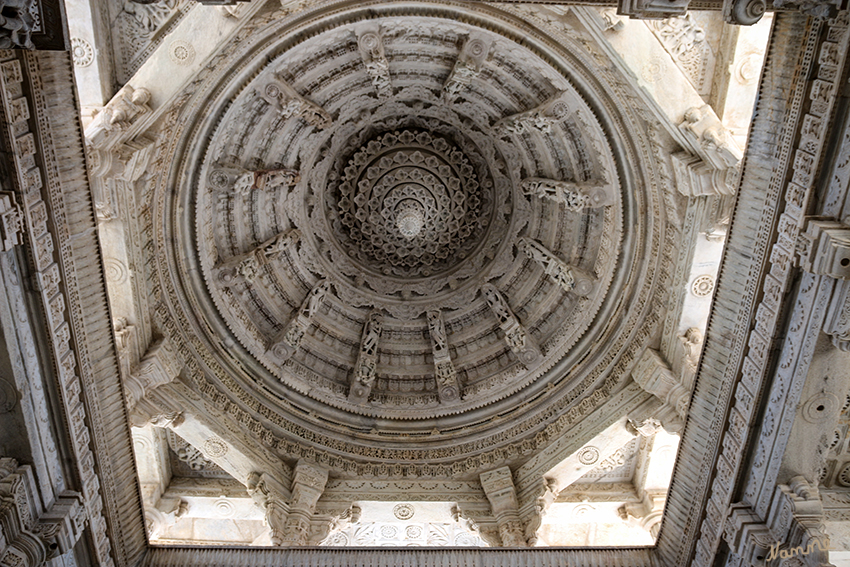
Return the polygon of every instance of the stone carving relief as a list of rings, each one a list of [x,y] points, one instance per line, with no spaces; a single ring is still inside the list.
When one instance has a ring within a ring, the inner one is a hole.
[[[382,317],[379,312],[374,311],[369,314],[363,329],[357,361],[354,368],[349,395],[349,399],[357,403],[366,403],[377,373],[378,351],[378,346],[382,330]]]
[[[268,352],[277,360],[282,363],[291,357],[298,348],[304,335],[310,326],[312,320],[320,308],[325,297],[330,291],[330,286],[329,282],[322,280],[311,290],[301,307],[277,341],[270,346]]]
[[[260,97],[286,118],[298,117],[311,126],[320,130],[328,127],[332,123],[332,118],[324,109],[300,95],[297,91],[277,76],[267,78],[258,88],[257,92]]]
[[[503,295],[493,285],[487,284],[482,287],[482,291],[491,310],[496,317],[503,332],[506,343],[524,365],[531,366],[539,362],[542,357],[539,347],[511,310]]]
[[[22,243],[21,234],[23,227],[20,208],[17,204],[13,192],[0,192],[0,251],[8,251]]]
[[[125,84],[166,36],[162,32],[177,24],[193,5],[192,0],[165,0],[153,3],[140,3],[128,0],[121,3],[121,10],[116,20],[115,25],[120,37],[116,47],[116,61],[120,80]]]
[[[714,66],[714,54],[706,38],[706,34],[689,12],[684,15],[648,23],[650,28],[673,59],[700,94],[706,94],[706,84],[710,84],[710,76]]]
[[[571,110],[566,93],[560,93],[537,107],[502,119],[494,125],[494,129],[498,135],[521,134],[533,130],[543,133],[551,133],[553,127],[567,118],[570,114]]]
[[[451,102],[460,95],[481,72],[481,68],[489,53],[490,47],[490,42],[485,36],[471,36],[465,43],[452,70],[443,87],[443,96],[444,100]]]
[[[526,195],[533,195],[564,204],[568,210],[577,212],[588,207],[597,207],[609,204],[609,199],[601,185],[596,183],[579,183],[532,177],[524,179],[521,183],[521,188]]]
[[[617,13],[621,15],[639,19],[654,19],[682,15],[686,13],[690,0],[619,0]]]
[[[438,392],[441,401],[452,401],[460,397],[460,387],[455,369],[451,359],[446,331],[441,312],[436,310],[427,312],[428,323],[434,361]]]
[[[565,291],[572,291],[581,296],[588,296],[593,291],[593,280],[587,275],[568,265],[553,254],[540,243],[527,237],[522,237],[518,244],[519,249],[530,259],[536,263]]]
[[[357,42],[366,70],[379,97],[385,99],[391,97],[393,92],[389,69],[389,64],[384,53],[383,41],[378,28],[363,29],[358,33]]]
[[[0,13],[0,49],[26,49],[33,50],[35,47],[30,36],[35,30],[35,20],[30,12],[31,2],[24,0],[2,0],[2,13]]]

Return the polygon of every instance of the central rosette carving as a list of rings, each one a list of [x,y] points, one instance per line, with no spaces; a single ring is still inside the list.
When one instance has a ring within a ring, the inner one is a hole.
[[[427,277],[448,270],[468,256],[479,242],[489,223],[490,211],[483,210],[482,189],[474,169],[466,155],[447,139],[429,132],[405,130],[380,135],[360,147],[346,163],[339,186],[337,206],[340,224],[337,236],[350,257],[366,268],[388,275],[404,277]]]

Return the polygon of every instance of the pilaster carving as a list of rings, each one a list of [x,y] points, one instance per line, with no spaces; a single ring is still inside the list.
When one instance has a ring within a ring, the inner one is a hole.
[[[384,52],[384,48],[379,28],[374,27],[360,29],[357,34],[357,41],[361,56],[367,72],[377,92],[379,98],[386,99],[391,97],[393,93],[389,70],[389,64]]]
[[[481,473],[480,478],[482,487],[490,502],[493,515],[496,519],[501,545],[508,547],[527,547],[528,543],[525,536],[525,530],[519,514],[518,502],[511,472],[508,467],[502,467],[497,469]]]
[[[23,226],[20,208],[16,202],[14,193],[4,191],[0,193],[0,251],[4,252],[9,250],[22,243],[22,234]]]
[[[610,204],[611,200],[605,191],[602,183],[596,182],[575,182],[555,180],[535,177],[522,179],[521,188],[525,195],[535,195],[541,198],[548,199],[565,205],[567,209],[576,212],[588,207],[600,207]]]
[[[460,387],[455,369],[451,359],[444,322],[440,310],[427,311],[428,323],[435,369],[435,375],[440,401],[454,401],[460,396]]]
[[[551,277],[561,287],[566,291],[572,291],[581,296],[588,296],[593,291],[593,279],[588,275],[567,264],[558,258],[540,243],[528,237],[521,237],[518,243],[518,247],[525,255],[543,268],[544,272]]]
[[[465,43],[452,70],[443,87],[443,99],[448,102],[452,102],[463,90],[467,88],[474,78],[478,76],[490,50],[490,41],[484,37],[471,36]]]
[[[296,228],[279,234],[265,242],[253,250],[241,255],[235,256],[217,265],[214,269],[214,276],[223,286],[233,286],[239,283],[253,283],[256,278],[261,277],[264,267],[268,261],[299,241],[300,233]]]
[[[499,322],[500,327],[504,333],[505,341],[523,364],[527,366],[531,366],[539,362],[542,358],[542,354],[537,344],[513,313],[503,295],[492,284],[486,284],[481,288],[488,304]]]
[[[348,399],[359,404],[366,403],[376,376],[378,356],[377,351],[382,329],[382,317],[379,311],[372,311],[364,324],[358,358],[354,368]]]
[[[290,322],[280,336],[269,347],[268,352],[281,363],[289,359],[298,348],[305,333],[310,326],[312,319],[319,309],[325,297],[330,290],[330,283],[322,279],[310,292],[295,316]]]
[[[498,135],[521,134],[532,131],[537,131],[545,134],[551,132],[553,127],[567,118],[571,111],[570,107],[566,99],[565,93],[560,93],[540,105],[530,110],[506,117],[497,122],[493,128]]]
[[[686,13],[690,0],[619,0],[617,12],[618,14],[638,19],[659,19],[682,15]]]
[[[258,95],[286,118],[298,117],[319,130],[329,127],[332,122],[332,118],[323,108],[300,95],[297,91],[276,74],[274,77],[267,80],[258,89]]]

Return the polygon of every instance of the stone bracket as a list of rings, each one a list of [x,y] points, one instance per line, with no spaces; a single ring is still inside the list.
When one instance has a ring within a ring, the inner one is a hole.
[[[561,92],[533,109],[506,117],[498,121],[493,127],[496,134],[502,136],[513,134],[521,134],[536,130],[541,133],[550,133],[553,127],[567,118],[570,114],[571,110],[566,98],[566,92]]]
[[[485,37],[480,37],[472,34],[465,43],[452,70],[443,87],[442,94],[444,100],[451,102],[479,75],[481,68],[489,53],[491,42]]]
[[[329,127],[333,120],[329,113],[321,107],[303,97],[292,87],[283,80],[279,75],[269,79],[257,89],[258,95],[286,118],[296,117],[300,118],[310,125],[320,130]]]
[[[517,356],[522,364],[528,367],[535,365],[542,360],[542,354],[537,344],[513,313],[503,295],[492,284],[485,284],[481,289],[489,306],[499,322],[500,327],[504,333],[506,343]]]
[[[387,99],[392,97],[393,91],[389,70],[389,64],[384,52],[384,48],[379,28],[374,26],[357,30],[357,41],[361,56],[367,72],[380,99]]]
[[[215,279],[225,287],[233,286],[241,282],[252,283],[256,278],[261,277],[263,268],[269,259],[276,256],[300,240],[300,231],[294,229],[280,233],[249,252],[231,258],[216,265],[213,271]]]
[[[539,242],[527,237],[521,237],[518,243],[518,247],[527,257],[541,266],[546,274],[550,276],[554,281],[567,292],[571,291],[580,296],[588,296],[593,290],[593,277],[567,264],[552,253]]]
[[[289,323],[284,331],[270,343],[266,352],[282,364],[292,356],[298,348],[305,333],[310,326],[313,317],[320,307],[326,295],[330,290],[330,283],[325,280],[321,280],[314,287],[307,296],[297,313]]]
[[[605,190],[604,183],[591,181],[579,182],[562,181],[535,177],[522,179],[520,186],[525,195],[533,195],[560,203],[565,205],[568,210],[577,212],[586,208],[606,206],[612,204],[613,200]]]
[[[434,360],[435,376],[440,402],[449,402],[457,400],[461,394],[460,386],[455,368],[451,359],[444,322],[440,310],[427,311],[427,316]]]
[[[370,313],[363,328],[359,353],[352,377],[348,399],[354,403],[365,404],[368,400],[369,395],[376,376],[378,358],[377,354],[378,346],[382,330],[382,316],[377,310]]]
[[[800,233],[797,245],[800,266],[803,270],[816,275],[823,275],[842,280],[850,280],[850,227],[837,221],[816,217],[806,218],[805,230]]]

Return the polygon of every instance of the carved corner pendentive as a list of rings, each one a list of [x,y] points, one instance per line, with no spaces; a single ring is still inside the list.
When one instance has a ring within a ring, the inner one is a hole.
[[[489,54],[491,43],[487,38],[471,35],[465,43],[448,78],[444,84],[442,92],[443,99],[448,102],[453,102],[472,82],[480,73],[484,62]]]
[[[291,320],[282,333],[271,342],[267,351],[278,363],[282,364],[296,352],[304,335],[309,328],[313,318],[318,311],[325,297],[331,290],[330,282],[321,279],[309,293],[296,314]]]
[[[370,313],[364,324],[358,356],[352,375],[348,399],[354,403],[365,404],[368,400],[369,395],[376,376],[378,356],[377,354],[379,341],[382,331],[382,314],[376,310]]]
[[[563,204],[569,210],[577,212],[586,208],[599,207],[610,205],[613,201],[604,189],[604,184],[600,182],[575,182],[555,180],[535,177],[522,179],[520,187],[525,195],[533,195]]]
[[[258,88],[256,93],[282,115],[286,118],[298,117],[308,124],[318,129],[328,128],[332,122],[331,116],[321,107],[302,96],[279,76],[275,76],[267,79]]]
[[[504,338],[509,347],[517,356],[521,363],[529,367],[539,363],[542,359],[542,354],[537,344],[512,311],[502,293],[491,284],[486,284],[480,288],[490,308],[497,319],[504,334]]]
[[[567,264],[558,258],[540,243],[528,237],[521,237],[518,243],[519,250],[536,263],[565,291],[571,291],[580,296],[588,296],[593,290],[593,278],[581,271]]]
[[[536,131],[547,134],[551,132],[553,127],[563,121],[570,115],[571,109],[566,99],[567,93],[561,92],[533,109],[506,117],[498,121],[493,127],[494,132],[501,137],[511,134],[521,134],[532,131]]]
[[[449,402],[457,400],[461,394],[460,386],[450,354],[446,331],[441,312],[437,310],[427,311],[428,324],[431,341],[438,395],[441,402]]]

